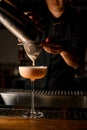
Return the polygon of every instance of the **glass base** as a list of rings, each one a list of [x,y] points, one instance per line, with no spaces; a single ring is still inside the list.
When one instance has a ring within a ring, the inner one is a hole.
[[[22,116],[25,118],[39,118],[43,117],[44,113],[43,115],[43,112],[39,112],[33,111],[35,112],[29,111],[25,111],[27,112],[22,113]]]

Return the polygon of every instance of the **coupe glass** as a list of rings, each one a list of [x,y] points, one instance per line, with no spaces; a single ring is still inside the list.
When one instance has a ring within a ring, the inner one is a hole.
[[[19,74],[24,78],[31,80],[31,86],[32,90],[31,97],[31,110],[27,110],[24,114],[23,112],[23,117],[28,118],[39,118],[43,117],[43,113],[39,111],[37,112],[35,111],[34,104],[34,90],[33,92],[34,88],[34,81],[37,79],[43,78],[46,74],[47,72],[47,66],[19,66]]]

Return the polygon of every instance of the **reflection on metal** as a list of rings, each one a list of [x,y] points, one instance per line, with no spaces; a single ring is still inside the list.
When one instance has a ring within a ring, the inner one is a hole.
[[[64,107],[69,108],[87,108],[87,100],[86,95],[87,97],[87,92],[85,91],[55,91],[39,90],[34,90],[35,96],[35,107],[48,107],[53,108],[51,107],[58,108],[66,108]],[[14,89],[1,89],[0,93],[1,97],[1,100],[4,102],[1,102],[1,105],[6,105],[23,106],[29,106],[30,108],[31,104],[31,90]]]
[[[35,96],[35,107],[36,111],[37,111],[41,110],[44,114],[43,118],[46,119],[51,119],[68,120],[87,120],[87,91],[56,91],[38,90],[34,90]],[[28,108],[30,112],[31,104],[31,90],[13,89],[0,89],[0,116],[9,117],[22,117],[22,113],[24,113]]]

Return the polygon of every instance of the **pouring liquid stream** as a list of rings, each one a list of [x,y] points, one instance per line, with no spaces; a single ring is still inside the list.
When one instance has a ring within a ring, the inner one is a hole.
[[[35,66],[35,60],[32,60],[32,66]]]

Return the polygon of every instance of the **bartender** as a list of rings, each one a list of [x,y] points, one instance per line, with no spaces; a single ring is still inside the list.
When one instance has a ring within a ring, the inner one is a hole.
[[[71,5],[72,5],[73,1],[71,0],[41,0],[41,2],[39,2],[39,6],[37,3],[36,5],[40,8],[40,12],[42,12],[42,15],[45,20],[45,23],[46,29],[41,38],[41,42],[40,43],[43,48],[40,54],[37,59],[35,64],[38,65],[47,65],[48,67],[47,75],[42,79],[38,80],[35,81],[35,89],[44,89],[57,90],[61,90],[65,89],[67,90],[72,89],[76,89],[75,80],[75,72],[80,68],[83,63],[82,62],[84,57],[83,56],[83,52],[85,52],[85,49],[84,40],[81,34],[81,26],[78,13],[73,9]],[[25,86],[26,89],[30,89],[30,82],[27,80],[26,79]],[[31,18],[34,22],[34,18],[32,15]],[[29,62],[31,65],[31,61],[29,58]],[[42,40],[45,39],[44,41]]]

